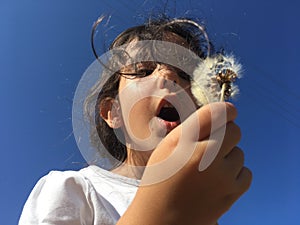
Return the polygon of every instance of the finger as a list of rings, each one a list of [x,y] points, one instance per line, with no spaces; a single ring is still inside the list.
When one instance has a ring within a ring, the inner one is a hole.
[[[219,155],[224,158],[228,156],[241,139],[241,131],[239,126],[232,122],[230,122],[226,124],[225,127],[221,128],[220,128],[218,132],[221,132],[222,129],[226,129],[225,130],[223,141],[221,147],[220,153]]]
[[[199,165],[199,170],[204,170],[212,163],[219,151],[224,137],[225,130],[224,126],[228,121],[232,121],[237,117],[237,112],[234,106],[231,103],[220,102],[207,105],[203,107],[189,117],[186,121],[176,128],[169,133],[165,139],[161,142],[159,146],[161,147],[165,145],[169,146],[168,151],[164,151],[164,155],[168,156],[172,153],[176,146],[182,146],[178,147],[175,155],[180,155],[181,158],[184,153],[184,158],[191,157],[195,149],[195,145],[199,140],[204,140],[209,138],[209,145],[207,145],[207,149],[201,147],[200,155],[204,154],[203,160],[201,160],[201,165]],[[229,152],[237,143],[232,144],[225,153],[222,153],[223,156]],[[223,130],[219,128],[223,126]]]
[[[236,181],[237,181],[238,188],[238,192],[241,194],[242,194],[248,190],[251,184],[253,175],[249,168],[245,167],[243,167],[240,171],[240,172],[237,177]]]
[[[202,140],[210,136],[210,134],[214,132],[224,125],[228,122],[233,121],[237,115],[237,111],[233,104],[226,102],[217,102],[206,105],[199,109],[184,121],[182,124],[172,131],[176,135],[174,136],[180,137],[181,133],[184,132],[188,133],[191,141],[197,141]]]
[[[230,152],[225,158],[226,163],[228,168],[229,168],[235,179],[238,177],[244,165],[244,152],[238,147],[234,147]]]
[[[234,120],[237,116],[237,111],[233,104],[229,103],[220,102],[216,102],[216,103],[209,104],[204,106],[197,111],[197,115],[199,119],[199,140],[206,138],[212,133],[216,131],[221,127],[228,123],[229,122]]]
[[[201,156],[201,160],[199,166],[199,171],[205,170],[213,161],[223,161],[225,157],[229,154],[239,141],[241,136],[239,127],[235,124],[231,122],[220,128],[215,132],[210,135],[209,138],[205,139],[205,141],[201,141],[202,143],[206,143],[205,148],[202,148],[202,152],[200,152]]]

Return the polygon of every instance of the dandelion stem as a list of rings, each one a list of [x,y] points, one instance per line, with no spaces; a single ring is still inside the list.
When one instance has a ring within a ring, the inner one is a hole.
[[[223,102],[225,101],[225,92],[227,88],[227,83],[223,83],[222,85],[221,94],[220,101]]]

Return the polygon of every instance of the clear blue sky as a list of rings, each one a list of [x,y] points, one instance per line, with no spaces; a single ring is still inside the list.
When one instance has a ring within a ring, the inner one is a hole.
[[[149,12],[164,8],[157,1],[127,0],[0,0],[0,105],[0,139],[1,143],[0,184],[1,201],[0,206],[1,224],[12,225],[17,223],[23,204],[37,180],[50,170],[78,169],[86,165],[77,148],[72,132],[71,116],[72,100],[77,83],[85,70],[94,60],[89,42],[91,26],[100,14],[112,14],[110,23],[114,27],[104,39],[109,42],[119,32],[142,21]],[[244,77],[240,82],[241,95],[236,104],[239,110],[239,117],[237,121],[244,133],[240,146],[244,149],[246,156],[246,164],[252,169],[254,176],[252,187],[220,221],[220,225],[294,225],[300,223],[300,157],[299,148],[300,128],[299,57],[300,44],[299,15],[300,2],[293,0],[276,0],[272,1],[253,0],[249,1],[231,0],[189,0],[176,2],[170,0],[168,10],[171,16],[196,16],[204,19],[211,38],[216,44],[234,52],[240,58],[245,70]]]

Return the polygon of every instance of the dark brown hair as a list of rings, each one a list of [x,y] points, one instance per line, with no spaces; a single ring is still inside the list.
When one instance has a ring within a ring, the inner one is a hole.
[[[166,32],[171,32],[183,38],[188,43],[189,49],[201,58],[205,58],[209,54],[210,46],[207,36],[202,26],[190,19],[170,19],[164,16],[163,18],[147,21],[145,24],[129,28],[116,37],[116,38],[112,43],[109,49],[110,50],[129,43],[133,40],[143,41],[144,40],[163,40],[163,34]],[[103,106],[108,98],[114,99],[118,93],[119,83],[121,74],[117,72],[114,72],[101,87],[101,91],[97,95],[97,101],[94,109],[95,111],[94,117],[96,126],[96,133],[91,133],[91,138],[92,142],[97,149],[101,152],[101,148],[99,144],[99,137],[102,144],[111,155],[120,162],[123,162],[127,156],[126,146],[124,144],[124,136],[120,130],[114,130],[110,128],[100,115],[100,110]],[[94,53],[97,56],[95,49],[93,48]],[[95,90],[90,93],[95,94]],[[116,131],[118,135],[115,134]]]

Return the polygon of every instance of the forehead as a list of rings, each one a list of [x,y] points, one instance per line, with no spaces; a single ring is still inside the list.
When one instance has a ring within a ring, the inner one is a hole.
[[[175,33],[168,31],[164,31],[160,40],[141,40],[137,37],[133,38],[129,43],[124,46],[122,53],[119,58],[123,62],[119,62],[123,65],[122,67],[135,64],[139,62],[146,62],[144,61],[151,62],[161,62],[165,63],[171,60],[177,59],[176,61],[183,55],[185,56],[190,55],[189,44],[187,40]],[[193,58],[191,57],[183,57],[186,58]]]

